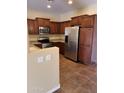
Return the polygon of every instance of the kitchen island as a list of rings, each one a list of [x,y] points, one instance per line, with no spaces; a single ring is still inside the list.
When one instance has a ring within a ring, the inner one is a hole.
[[[59,48],[55,47],[45,48],[41,49],[37,47],[33,46],[32,45],[29,49],[28,54],[27,73],[27,77],[28,77],[27,81],[29,82],[27,82],[28,88],[28,93],[51,93],[55,91],[60,88],[59,75]]]

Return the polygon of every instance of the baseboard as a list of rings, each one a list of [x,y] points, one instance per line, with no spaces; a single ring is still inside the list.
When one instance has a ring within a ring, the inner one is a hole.
[[[58,85],[47,92],[48,93],[52,93],[59,89],[60,88],[60,84]]]

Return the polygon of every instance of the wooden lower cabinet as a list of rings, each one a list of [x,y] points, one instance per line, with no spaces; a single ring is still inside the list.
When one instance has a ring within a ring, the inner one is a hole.
[[[91,62],[91,47],[86,46],[82,45],[80,45],[79,48],[79,61],[85,64],[90,64]]]
[[[97,36],[97,32],[95,31],[97,31],[96,24],[96,16],[94,16],[94,22],[93,27],[82,27],[80,30],[79,45],[79,56],[78,57],[79,61],[85,64],[90,64],[94,62],[95,64],[97,61],[97,38],[96,40]],[[90,23],[90,21],[86,22],[89,23]]]
[[[64,51],[65,47],[64,49],[65,45],[65,44],[61,42],[52,42],[53,45],[59,48],[59,53],[64,55]]]
[[[93,28],[81,28],[80,31],[79,45],[79,61],[85,64],[90,64],[91,62],[91,56],[92,52],[91,54],[92,47],[93,35],[93,30],[94,32]]]

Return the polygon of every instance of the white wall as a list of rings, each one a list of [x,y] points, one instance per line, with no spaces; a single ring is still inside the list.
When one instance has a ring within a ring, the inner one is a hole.
[[[79,16],[80,15],[87,14],[92,15],[93,14],[97,14],[97,5],[95,4],[88,6],[83,9],[81,9],[77,11],[72,11],[65,13],[61,15],[60,16],[60,21],[72,20],[71,19],[71,17]]]
[[[93,15],[91,14],[97,14],[97,5],[95,4],[91,4],[93,5],[90,5],[82,9],[80,9],[77,11],[72,11],[62,14],[54,14],[42,12],[36,11],[29,9],[27,11],[27,17],[33,19],[37,17],[48,18],[52,20],[53,21],[58,21],[59,22],[64,21],[71,20],[71,17],[77,16],[85,14]]]

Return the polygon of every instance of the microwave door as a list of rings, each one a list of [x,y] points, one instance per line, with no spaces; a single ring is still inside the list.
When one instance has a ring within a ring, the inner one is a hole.
[[[49,27],[39,27],[39,34],[49,34]]]

